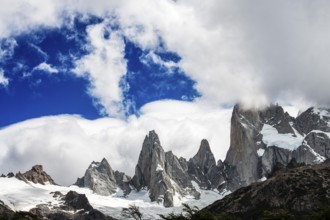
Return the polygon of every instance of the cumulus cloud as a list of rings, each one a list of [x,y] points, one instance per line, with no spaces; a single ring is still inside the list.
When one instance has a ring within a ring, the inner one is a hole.
[[[58,73],[58,70],[50,65],[44,62],[42,63],[41,63],[37,66],[33,68],[33,70],[46,71],[44,72],[53,73]]]
[[[87,55],[76,61],[76,67],[74,71],[78,76],[86,76],[90,79],[91,86],[89,90],[91,96],[97,98],[97,103],[101,105],[104,113],[113,116],[120,116],[124,111],[122,102],[123,96],[119,84],[122,77],[126,72],[126,61],[124,57],[125,44],[120,32],[115,31],[111,31],[109,38],[104,37],[106,31],[109,24],[107,20],[99,24],[89,26],[87,31],[91,49],[90,47],[91,52]]]
[[[8,86],[9,82],[8,78],[5,77],[4,72],[1,68],[0,70],[0,85],[4,86],[4,87]]]
[[[197,88],[201,93],[203,98],[211,102],[222,103],[240,101],[250,105],[261,105],[270,101],[283,100],[290,101],[303,98],[321,103],[329,104],[329,68],[327,57],[327,49],[330,43],[329,15],[330,5],[328,1],[280,1],[272,2],[258,1],[253,4],[248,1],[241,4],[231,1],[209,1],[203,4],[199,1],[183,1],[159,1],[148,5],[152,8],[148,14],[143,4],[134,8],[123,5],[121,14],[132,15],[121,18],[121,24],[126,32],[131,33],[133,27],[143,23],[144,31],[138,35],[133,30],[132,38],[145,47],[155,44],[153,36],[160,36],[170,50],[176,51],[182,58],[180,65],[189,76],[197,81]]]
[[[44,117],[21,122],[0,130],[0,162],[1,172],[5,173],[11,171],[24,171],[36,164],[43,164],[45,168],[59,184],[71,184],[75,182],[76,178],[82,176],[93,159],[97,161],[106,156],[113,168],[132,175],[141,149],[144,137],[149,131],[154,129],[158,133],[162,145],[165,151],[171,150],[178,156],[182,156],[188,159],[196,154],[203,137],[209,140],[211,148],[215,155],[216,159],[223,159],[229,146],[229,132],[231,109],[215,109],[202,103],[193,103],[174,101],[159,101],[145,105],[142,109],[142,113],[139,118],[132,116],[126,121],[110,118],[104,118],[96,120],[89,120],[73,115],[64,115]]]

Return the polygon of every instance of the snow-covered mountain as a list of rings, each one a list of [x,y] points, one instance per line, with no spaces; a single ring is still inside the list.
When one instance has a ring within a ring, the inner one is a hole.
[[[106,158],[99,162],[92,162],[86,171],[84,176],[78,179],[75,185],[69,187],[59,186],[42,170],[42,166],[36,166],[24,174],[18,173],[15,178],[4,177],[0,179],[1,192],[0,199],[13,210],[23,210],[27,211],[41,204],[48,204],[49,210],[63,203],[63,198],[52,197],[52,193],[57,191],[64,195],[70,191],[74,191],[86,195],[93,208],[113,217],[120,218],[121,209],[131,204],[139,206],[142,212],[151,218],[158,218],[158,214],[165,214],[175,211],[180,212],[180,205],[184,202],[202,207],[239,188],[264,179],[271,175],[278,165],[286,166],[294,159],[297,163],[316,164],[321,162],[330,157],[330,109],[311,108],[300,114],[297,118],[293,118],[278,105],[272,105],[262,110],[244,109],[237,104],[232,111],[230,145],[225,161],[216,161],[207,140],[203,139],[195,156],[188,160],[184,158],[179,158],[171,151],[165,152],[155,131],[151,131],[145,137],[135,170],[135,175],[131,177],[122,172],[113,170]]]

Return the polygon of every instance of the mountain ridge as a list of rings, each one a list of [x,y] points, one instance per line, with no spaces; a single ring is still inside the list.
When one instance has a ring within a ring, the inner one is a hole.
[[[254,109],[252,110],[244,109],[239,105],[234,106],[231,121],[231,129],[230,146],[224,161],[215,159],[207,140],[203,138],[195,155],[188,160],[182,157],[178,158],[172,151],[165,151],[156,132],[152,130],[145,136],[135,170],[135,175],[131,177],[122,172],[113,170],[108,161],[104,158],[99,162],[93,161],[88,167],[83,177],[77,179],[75,186],[90,189],[93,193],[104,196],[119,195],[118,191],[122,192],[122,198],[128,197],[133,193],[146,192],[150,202],[155,202],[166,207],[173,207],[177,201],[182,201],[186,198],[199,199],[202,190],[216,191],[220,195],[235,191],[241,188],[271,177],[278,167],[285,167],[294,161],[311,165],[318,164],[330,158],[330,109],[324,109],[310,108],[295,118],[286,113],[281,106],[273,105],[261,110]],[[56,184],[40,165],[36,165],[29,171],[23,174],[19,173],[15,176],[22,181],[43,184]]]

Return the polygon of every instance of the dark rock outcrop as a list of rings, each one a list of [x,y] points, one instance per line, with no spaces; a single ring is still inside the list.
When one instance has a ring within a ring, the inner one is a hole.
[[[31,209],[30,212],[35,215],[40,219],[63,220],[113,220],[113,218],[106,216],[102,213],[91,206],[85,194],[80,194],[74,191],[69,191],[66,195],[62,195],[56,192],[53,194],[57,194],[56,198],[59,200],[60,205],[55,207],[51,207],[47,204],[41,204],[36,206],[36,208]]]
[[[7,206],[4,202],[0,200],[0,217],[3,219],[10,219],[14,216],[15,212]]]
[[[204,209],[214,213],[228,213],[244,219],[259,219],[262,214],[266,211],[284,210],[298,216],[310,211],[318,210],[323,205],[330,205],[330,162],[317,165],[310,166],[303,166],[293,162],[291,162],[295,168],[290,168],[279,169],[275,175],[263,182],[255,183],[243,188],[239,189],[221,200],[217,201]]]
[[[24,173],[23,174],[19,172],[19,173],[16,174],[16,178],[17,178],[20,180],[27,182],[29,181],[38,184],[36,183],[44,185],[47,184],[51,184],[55,185],[56,184],[50,175],[49,175],[43,170],[43,166],[41,165],[34,165],[31,170]]]
[[[80,194],[74,191],[70,191],[64,196],[63,201],[64,199],[64,204],[63,209],[67,210],[68,211],[75,211],[83,209],[83,210],[87,211],[91,211],[93,208],[90,204],[85,194]]]
[[[15,177],[15,174],[13,172],[9,172],[7,175],[8,179],[9,178]]]

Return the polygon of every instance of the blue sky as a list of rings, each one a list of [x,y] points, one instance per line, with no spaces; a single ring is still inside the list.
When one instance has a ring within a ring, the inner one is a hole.
[[[124,118],[132,114],[139,115],[141,106],[154,101],[167,99],[187,101],[201,100],[205,103],[217,106],[232,106],[238,102],[250,107],[261,107],[273,102],[296,105],[329,104],[329,68],[326,48],[330,46],[327,10],[330,6],[325,2],[294,1],[290,2],[281,1],[270,4],[258,0],[257,8],[248,3],[241,4],[211,1],[200,7],[200,1],[178,1],[164,0],[157,2],[144,1],[137,6],[132,0],[126,0],[121,2],[100,0],[93,3],[83,0],[78,3],[61,1],[28,1],[24,3],[16,0],[10,4],[3,4],[0,17],[0,100],[2,106],[0,114],[6,116],[0,121],[0,126],[4,126],[27,119],[46,115],[69,114],[78,114],[89,119],[93,119],[105,116]]]
[[[100,24],[104,19],[95,17],[81,19],[78,15],[70,27],[63,26],[59,28],[42,28],[20,34],[11,38],[10,41],[15,41],[15,45],[10,55],[2,58],[0,67],[9,81],[8,86],[2,86],[0,92],[0,101],[3,107],[0,111],[0,115],[4,116],[0,122],[0,126],[4,126],[24,120],[48,115],[67,114],[78,114],[88,119],[94,119],[106,116],[100,111],[99,106],[93,101],[93,97],[89,95],[87,91],[90,84],[87,77],[74,75],[72,72],[75,66],[74,61],[79,59],[89,52],[85,45],[88,44],[86,28],[91,25]],[[188,77],[179,67],[168,68],[145,58],[151,50],[144,50],[129,40],[125,38],[125,58],[127,62],[127,72],[118,85],[123,89],[123,102],[127,109],[124,115],[128,116],[132,114],[139,115],[139,110],[143,105],[156,100],[168,99],[192,101],[200,95],[195,87],[195,81]],[[168,50],[160,44],[155,54],[161,61],[177,63],[181,60],[180,55]],[[12,45],[5,42],[9,39],[2,39],[2,50],[9,50]],[[104,39],[108,38],[112,31],[104,33]],[[49,68],[38,68],[41,64],[46,64]]]

